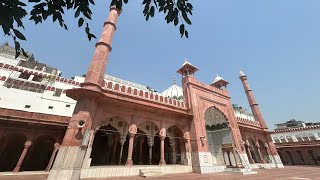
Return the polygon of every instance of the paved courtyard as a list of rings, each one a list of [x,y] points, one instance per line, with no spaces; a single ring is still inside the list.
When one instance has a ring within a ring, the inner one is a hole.
[[[157,178],[152,178],[152,180],[212,180],[270,180],[320,180],[320,167],[308,167],[290,166],[286,166],[284,169],[258,170],[258,174],[252,175],[248,175],[230,174],[226,173],[206,174],[201,174],[203,175],[191,173],[187,174],[169,175]],[[47,178],[47,175],[21,175],[15,176],[17,175],[4,176],[0,174],[0,180],[43,180]],[[123,177],[121,178],[105,178],[105,180],[124,180],[128,179],[133,180],[142,180],[146,178],[140,177]],[[89,180],[94,180],[93,178]],[[99,179],[94,179],[97,180]]]

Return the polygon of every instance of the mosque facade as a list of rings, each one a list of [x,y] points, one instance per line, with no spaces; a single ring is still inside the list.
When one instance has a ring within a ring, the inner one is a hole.
[[[50,171],[48,179],[78,179],[117,176],[130,176],[141,175],[147,177],[170,173],[184,173],[188,172],[203,173],[210,173],[227,171],[237,173],[254,173],[253,168],[282,168],[283,166],[262,114],[249,85],[247,76],[241,71],[239,77],[243,85],[252,113],[248,113],[245,109],[237,105],[232,105],[231,98],[227,89],[228,82],[218,75],[212,84],[206,84],[196,79],[194,75],[199,69],[187,61],[178,68],[177,73],[182,75],[182,83],[181,87],[174,82],[172,86],[162,93],[155,92],[152,88],[105,74],[109,55],[119,13],[115,8],[111,8],[108,19],[105,23],[102,35],[97,45],[86,76],[76,76],[71,79],[63,78],[59,70],[36,61],[33,56],[14,58],[14,49],[7,44],[0,46],[0,137],[1,141],[0,150],[0,171],[33,171],[37,170]]]

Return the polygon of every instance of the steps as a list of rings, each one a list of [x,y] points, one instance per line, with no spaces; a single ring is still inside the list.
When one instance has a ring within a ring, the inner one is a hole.
[[[143,168],[139,169],[139,172],[140,170],[139,175],[146,178],[157,177],[162,176],[165,174],[159,169],[161,168],[152,167],[154,168]]]

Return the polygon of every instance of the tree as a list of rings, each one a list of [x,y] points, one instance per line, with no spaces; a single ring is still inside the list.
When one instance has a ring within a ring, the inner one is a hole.
[[[59,23],[60,26],[68,31],[68,27],[64,20],[64,15],[65,11],[74,11],[74,17],[77,21],[79,27],[83,27],[89,40],[97,37],[90,32],[90,27],[88,22],[91,18],[92,12],[90,7],[95,4],[93,0],[28,0],[27,4],[18,0],[1,0],[0,5],[0,26],[1,26],[5,36],[11,36],[15,44],[16,58],[22,53],[26,56],[28,56],[20,45],[19,40],[26,40],[26,37],[19,30],[24,29],[23,18],[30,16],[29,21],[34,21],[35,25],[47,21],[50,16],[53,22]],[[191,25],[191,22],[188,16],[192,14],[193,7],[189,0],[142,0],[142,4],[144,7],[143,13],[147,22],[150,17],[154,17],[156,11],[165,15],[165,19],[168,24],[172,23],[175,26],[179,25],[179,30],[181,37],[185,36],[188,39],[188,32],[185,28],[185,24]],[[122,10],[123,4],[127,4],[129,0],[111,0],[110,6],[115,6],[118,10]],[[26,9],[27,7],[31,7],[31,11],[28,13]]]

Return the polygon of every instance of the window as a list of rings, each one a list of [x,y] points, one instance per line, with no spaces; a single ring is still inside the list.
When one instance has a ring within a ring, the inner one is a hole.
[[[32,81],[41,82],[43,78],[36,75],[34,75],[34,78],[33,76]]]
[[[53,109],[53,106],[49,106],[48,109]]]
[[[298,141],[298,142],[303,141],[302,137],[300,135],[296,135],[296,137]]]
[[[68,105],[67,103],[66,107],[70,107],[69,103]]]
[[[309,140],[312,141],[316,140],[315,136],[312,134],[308,134]]]
[[[25,108],[30,108],[32,106],[30,105],[25,105]]]
[[[287,142],[284,136],[281,136],[280,139],[281,144],[282,143]]]
[[[280,139],[279,141],[278,137],[274,137],[273,139],[275,143],[280,143]]]
[[[293,142],[293,140],[291,136],[287,136],[286,138],[288,142]]]
[[[54,92],[53,96],[60,97],[62,92],[62,89],[57,88],[55,91],[55,94]]]
[[[303,142],[304,141],[309,141],[309,139],[307,135],[302,135]]]
[[[22,73],[19,75],[19,78],[28,80],[30,76],[30,74]]]

